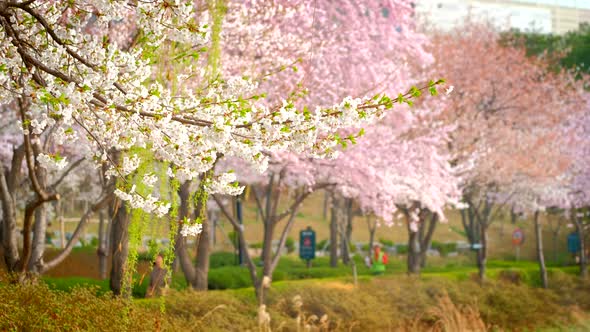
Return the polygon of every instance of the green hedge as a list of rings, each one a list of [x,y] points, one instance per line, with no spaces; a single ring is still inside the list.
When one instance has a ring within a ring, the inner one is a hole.
[[[443,243],[435,241],[432,241],[431,245],[431,249],[437,250],[440,254],[441,256],[446,257],[447,257],[450,252],[456,252],[457,250],[457,244],[452,242],[450,243]]]

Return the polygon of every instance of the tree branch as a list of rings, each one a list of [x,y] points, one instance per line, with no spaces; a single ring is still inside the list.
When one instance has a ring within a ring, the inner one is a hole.
[[[266,216],[263,208],[261,199],[255,186],[252,186],[257,207],[261,215],[262,220],[266,220]]]
[[[244,235],[243,228],[232,215],[227,208],[221,201],[220,197],[217,194],[211,195],[215,201],[226,218],[230,221],[239,237],[240,241],[240,248],[244,256],[249,270],[253,285],[257,285],[259,281],[257,275],[256,267],[247,249],[247,243]]]
[[[80,158],[80,159],[69,165],[69,166],[54,183],[49,186],[52,190],[53,191],[55,191],[57,187],[62,183],[65,178],[70,173],[82,163],[85,159],[86,158]]]
[[[65,260],[65,259],[71,252],[75,244],[77,244],[79,238],[86,226],[91,216],[98,211],[106,206],[113,198],[113,194],[108,193],[100,197],[96,203],[87,209],[87,210],[81,218],[72,236],[68,242],[65,248],[55,257],[50,261],[46,263],[41,262],[40,272],[43,273],[55,267]]]

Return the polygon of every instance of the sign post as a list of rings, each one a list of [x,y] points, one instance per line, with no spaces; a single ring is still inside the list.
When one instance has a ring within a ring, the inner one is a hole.
[[[580,252],[581,248],[580,237],[578,232],[573,232],[568,235],[567,239],[567,243],[568,251],[569,252],[574,256],[575,256]]]
[[[521,228],[517,228],[513,231],[512,238],[512,243],[515,247],[516,254],[515,254],[517,262],[519,259],[520,251],[520,247],[523,245],[524,241],[524,233]]]
[[[308,225],[307,229],[300,231],[300,236],[299,255],[301,259],[306,260],[307,266],[308,268],[311,267],[311,260],[315,258],[316,244],[316,235],[314,231]]]

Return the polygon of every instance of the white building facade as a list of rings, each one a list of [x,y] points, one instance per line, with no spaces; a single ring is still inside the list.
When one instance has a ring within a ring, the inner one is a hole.
[[[523,31],[534,31],[544,33],[562,34],[578,28],[579,24],[590,21],[590,0],[416,0],[416,13],[420,21],[428,27],[432,27],[444,30],[450,30],[455,26],[464,22],[468,17],[474,20],[481,20],[489,22],[501,30],[516,29]]]

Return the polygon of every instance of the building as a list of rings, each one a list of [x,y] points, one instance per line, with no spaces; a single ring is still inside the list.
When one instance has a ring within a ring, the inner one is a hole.
[[[416,13],[421,22],[427,26],[447,30],[465,21],[467,17],[477,20],[485,20],[495,25],[499,30],[517,29],[524,31],[534,31],[544,33],[562,34],[569,31],[577,29],[580,23],[590,22],[590,0],[416,0]]]

